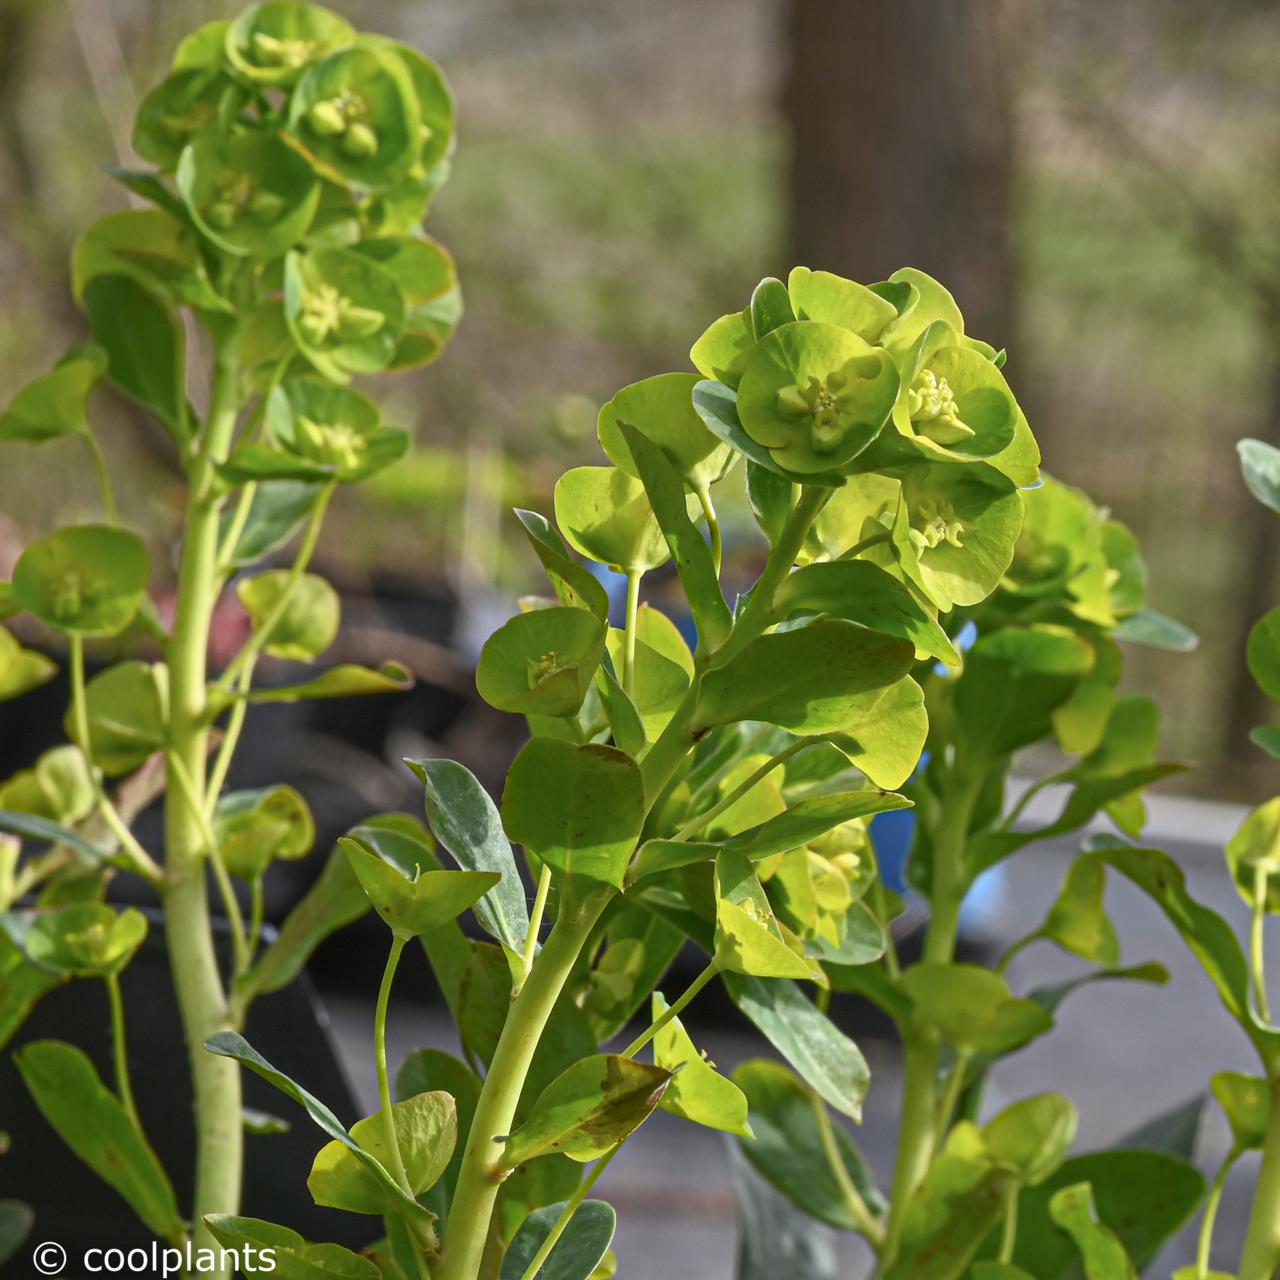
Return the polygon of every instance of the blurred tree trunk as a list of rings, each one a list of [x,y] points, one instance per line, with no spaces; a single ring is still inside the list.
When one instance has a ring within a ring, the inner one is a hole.
[[[790,136],[791,260],[871,282],[906,264],[943,279],[958,299],[969,331],[1000,346],[1012,341],[1014,317],[1010,215],[1014,136],[1009,90],[1024,6],[1010,0],[787,0],[786,15],[790,52],[782,99]]]

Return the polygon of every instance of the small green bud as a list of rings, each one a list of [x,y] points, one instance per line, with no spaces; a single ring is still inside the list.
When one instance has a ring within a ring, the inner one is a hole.
[[[378,311],[349,304],[344,300],[340,310],[336,329],[339,339],[344,342],[357,340],[369,337],[378,332],[385,323],[385,316]]]
[[[333,136],[341,133],[347,128],[347,122],[337,100],[325,100],[314,104],[307,112],[307,121],[312,131],[321,136]]]
[[[931,369],[923,369],[906,394],[909,415],[918,432],[940,445],[951,445],[973,437],[976,433],[961,420],[952,389],[945,377],[938,377]]]
[[[219,200],[208,208],[206,215],[209,222],[214,226],[222,230],[228,230],[238,221],[239,211],[235,203],[229,200]]]
[[[285,202],[283,197],[273,192],[261,191],[253,195],[248,204],[248,211],[255,220],[261,224],[269,224],[278,219],[284,208]]]
[[[252,38],[253,49],[256,59],[260,65],[296,68],[304,65],[311,57],[315,49],[314,41],[295,39],[281,39],[262,32],[255,32]]]
[[[375,131],[369,126],[360,122],[352,122],[347,127],[340,146],[343,152],[353,158],[368,158],[376,155],[378,148],[378,140]]]

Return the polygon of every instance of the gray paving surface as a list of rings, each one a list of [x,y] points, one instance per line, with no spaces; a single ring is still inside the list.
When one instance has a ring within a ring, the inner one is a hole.
[[[1128,883],[1113,884],[1108,903],[1123,941],[1125,962],[1159,959],[1172,971],[1171,985],[1162,988],[1119,982],[1098,984],[1073,995],[1060,1009],[1057,1030],[997,1067],[988,1101],[991,1110],[1026,1094],[1056,1089],[1076,1099],[1082,1113],[1077,1152],[1108,1145],[1146,1119],[1203,1091],[1213,1072],[1225,1069],[1257,1071],[1248,1043],[1220,1006],[1207,979],[1158,911]],[[659,1113],[638,1132],[598,1184],[600,1194],[616,1205],[621,1219],[616,1244],[624,1280],[731,1280],[735,1273],[734,1215],[725,1150],[720,1136]],[[1239,821],[1239,810],[1167,800],[1154,806],[1148,838],[1180,858],[1193,893],[1244,931],[1248,916],[1223,869],[1217,850]],[[982,926],[997,939],[1012,940],[1037,925],[1055,893],[1078,842],[1028,849],[1009,863],[1002,890]],[[861,1043],[873,1072],[866,1121],[856,1138],[884,1183],[891,1177],[900,1082],[896,1047],[872,1038]],[[360,1095],[374,1109],[377,1085],[366,1049],[372,1008],[346,1001],[330,1004],[341,1050]],[[454,1049],[457,1039],[446,1020],[430,1011],[405,1004],[394,1009],[391,1023],[392,1059],[420,1044]],[[1229,1186],[1216,1237],[1223,1268],[1236,1259],[1257,1157],[1242,1160]],[[1048,944],[1036,944],[1014,960],[1009,979],[1016,992],[1068,977],[1083,967]],[[733,1030],[699,1028],[696,1004],[687,1024],[723,1069],[768,1050],[759,1040]],[[1198,1157],[1203,1169],[1215,1170],[1227,1145],[1226,1124],[1210,1109]],[[1189,1229],[1149,1274],[1163,1277],[1191,1257],[1193,1234]],[[867,1254],[856,1239],[843,1240],[849,1278],[865,1276]],[[1280,966],[1272,965],[1273,982],[1280,983]]]

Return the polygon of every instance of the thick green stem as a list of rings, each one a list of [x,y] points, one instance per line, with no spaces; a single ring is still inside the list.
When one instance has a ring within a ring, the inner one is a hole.
[[[238,370],[233,341],[219,347],[209,414],[190,471],[190,493],[183,538],[175,619],[169,646],[170,692],[170,777],[165,799],[166,871],[162,895],[171,968],[190,1060],[194,1093],[197,1148],[193,1213],[196,1247],[217,1247],[202,1220],[209,1213],[237,1213],[240,1195],[243,1148],[240,1071],[236,1061],[206,1052],[202,1045],[208,1037],[229,1027],[227,1003],[212,933],[205,876],[205,837],[199,809],[193,810],[178,780],[178,769],[202,789],[207,767],[206,683],[207,637],[217,594],[216,559],[218,548],[219,499],[215,483],[215,466],[228,452],[236,424]],[[226,1278],[226,1268],[211,1274]]]
[[[1271,1280],[1280,1262],[1280,1064],[1274,1061],[1269,1064],[1271,1078],[1269,1123],[1239,1273],[1239,1280]]]
[[[935,1035],[927,1030],[908,1035],[905,1044],[905,1072],[902,1116],[888,1222],[881,1257],[882,1271],[895,1259],[900,1244],[908,1205],[928,1169],[933,1156],[935,1131],[935,1095],[938,1064],[938,1043]]]
[[[908,1205],[933,1160],[939,1125],[937,1086],[940,1046],[935,1032],[926,1027],[908,1027],[903,1031],[906,1059],[902,1117],[888,1228],[881,1258],[882,1268],[892,1262],[899,1245]],[[953,770],[946,775],[935,829],[930,918],[923,951],[925,962],[945,964],[953,960],[957,938],[959,913],[967,886],[964,859],[968,830],[981,781],[981,774]]]
[[[407,939],[395,935],[393,939],[380,987],[375,1012],[375,1051],[380,1104],[386,1146],[391,1159],[390,1171],[407,1194],[413,1194],[404,1165],[395,1128],[386,1050],[386,1025],[390,994],[396,970]]]
[[[508,1171],[503,1167],[503,1139],[511,1132],[514,1116],[538,1041],[582,948],[608,899],[601,897],[592,904],[557,920],[509,1012],[479,1098],[464,1154],[443,1243],[442,1260],[436,1271],[436,1280],[478,1280],[497,1192]]]
[[[633,1058],[669,1023],[679,1015],[714,977],[719,971],[719,962],[714,957],[690,985],[687,990],[623,1051],[622,1056],[626,1058]]]
[[[128,1055],[125,1018],[118,973],[110,972],[104,979],[109,998],[112,1036],[113,1063],[117,1092],[128,1116],[140,1136],[143,1132],[132,1089],[128,1064]]]

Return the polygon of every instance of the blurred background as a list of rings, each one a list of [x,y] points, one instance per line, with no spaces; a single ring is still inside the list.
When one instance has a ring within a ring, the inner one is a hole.
[[[1203,639],[1191,657],[1129,648],[1127,683],[1156,695],[1165,712],[1165,755],[1203,762],[1180,786],[1227,801],[1261,800],[1270,785],[1246,732],[1267,716],[1242,665],[1246,630],[1280,594],[1275,525],[1242,487],[1233,443],[1246,434],[1280,442],[1280,9],[1264,0],[1054,0],[696,0],[339,0],[348,19],[417,44],[443,65],[459,98],[459,151],[427,226],[457,257],[467,308],[460,332],[438,365],[378,382],[390,419],[415,430],[417,452],[369,485],[342,491],[317,563],[345,592],[344,660],[401,656],[421,680],[408,699],[263,712],[236,781],[292,780],[314,797],[322,830],[377,808],[417,807],[417,794],[391,762],[410,752],[447,751],[496,784],[519,743],[520,729],[476,702],[469,672],[481,639],[540,578],[508,509],[515,504],[549,512],[551,484],[564,467],[597,460],[595,410],[624,383],[688,366],[688,346],[712,318],[744,305],[756,280],[800,262],[871,282],[913,264],[951,285],[973,334],[1011,351],[1006,372],[1039,438],[1049,472],[1086,490],[1138,533],[1150,567],[1152,604],[1188,623]],[[127,130],[137,98],[163,74],[176,41],[199,22],[237,12],[235,0],[0,0],[0,401],[5,401],[85,331],[68,290],[68,254],[78,232],[125,197],[95,166],[133,161]],[[1134,1113],[1108,1079],[1085,1133],[1102,1138],[1198,1087],[1208,1070],[1247,1063],[1209,1038],[1203,1059],[1170,1042],[1167,1015],[1143,1015],[1149,993],[1092,996],[1076,1061],[1054,1049],[1023,1054],[1011,1091],[1088,1077],[1100,1018],[1117,1031],[1126,1077],[1146,1085],[1149,1105]],[[97,510],[92,479],[68,443],[0,453],[0,580],[26,539]],[[102,391],[94,404],[124,508],[159,540],[172,531],[179,492],[161,441],[123,400]],[[668,1219],[672,1249],[684,1230],[731,1229],[723,1159],[687,1165],[686,1215]],[[1231,827],[1228,810],[1172,807],[1153,815],[1207,853],[1200,882],[1215,904],[1233,910],[1211,849]],[[0,721],[0,777],[46,746],[35,719]],[[650,1179],[621,1190],[657,1216],[674,1212],[657,1139]],[[1008,888],[1006,913],[1024,886],[1042,903],[1062,868],[1049,851]],[[677,1273],[647,1246],[632,1251],[631,1277]],[[58,737],[62,692],[49,687],[48,741]],[[1152,925],[1150,953],[1179,960],[1175,945]],[[1187,1000],[1211,1001],[1186,967],[1178,970]],[[366,1006],[336,998],[334,1008],[362,1028]],[[746,512],[737,513],[738,544],[751,556]],[[321,980],[351,966],[331,949]],[[726,1041],[726,1065],[754,1050]]]

